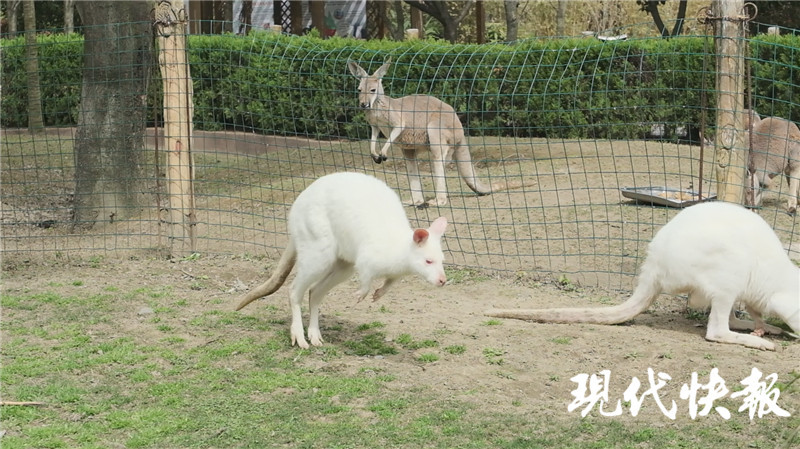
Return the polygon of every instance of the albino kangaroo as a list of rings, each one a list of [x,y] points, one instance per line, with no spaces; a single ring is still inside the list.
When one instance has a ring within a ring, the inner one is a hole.
[[[411,204],[420,207],[434,204],[441,206],[447,204],[447,191],[443,167],[452,154],[456,162],[458,171],[471,190],[480,195],[490,194],[504,186],[486,186],[476,177],[462,124],[451,106],[435,97],[424,95],[411,95],[395,99],[385,95],[382,80],[391,63],[382,64],[371,76],[355,62],[348,61],[348,67],[351,73],[360,80],[358,89],[360,106],[366,109],[366,118],[371,127],[370,153],[377,164],[387,160],[387,152],[393,143],[400,143],[406,162],[411,192]],[[425,204],[416,157],[426,148],[430,150],[435,187],[436,198]],[[385,135],[387,139],[379,154],[376,149],[379,132]]]
[[[543,322],[615,324],[629,320],[646,310],[661,293],[674,294],[690,294],[690,306],[711,307],[706,335],[707,340],[725,343],[739,344],[754,348],[774,350],[775,344],[760,337],[764,332],[779,333],[781,329],[765,325],[761,317],[762,313],[775,314],[791,327],[795,333],[800,333],[800,269],[792,263],[772,229],[760,216],[738,205],[718,202],[694,205],[679,213],[658,232],[651,242],[633,294],[627,301],[617,306],[596,308],[496,310],[487,311],[486,315],[504,318],[513,318]],[[756,323],[737,319],[733,315],[734,304],[742,302]],[[729,324],[737,328],[756,329],[753,335],[731,332]]]
[[[793,122],[777,117],[768,117],[753,123],[752,146],[750,153],[750,167],[745,198],[749,205],[760,205],[764,189],[768,187],[774,177],[782,172],[785,176],[789,187],[789,197],[786,210],[790,213],[796,212],[800,190],[800,130]]]
[[[301,312],[301,302],[306,291],[309,291],[309,315],[308,336],[312,345],[321,345],[323,341],[319,327],[319,308],[324,297],[334,286],[350,278],[354,271],[358,272],[360,287],[355,297],[360,301],[367,295],[375,278],[386,278],[384,284],[373,293],[373,300],[380,298],[396,280],[406,275],[417,274],[436,286],[443,286],[447,281],[443,267],[443,255],[440,241],[448,222],[444,217],[437,218],[428,229],[411,229],[398,195],[380,180],[364,174],[354,173],[336,173],[319,178],[306,188],[296,199],[288,215],[289,242],[273,274],[267,281],[242,297],[236,310],[240,310],[255,299],[274,293],[280,288],[296,263],[297,273],[289,294],[293,320],[290,328],[292,345],[309,348],[304,336]]]

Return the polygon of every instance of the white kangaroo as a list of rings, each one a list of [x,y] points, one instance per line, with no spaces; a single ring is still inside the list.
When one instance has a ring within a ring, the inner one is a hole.
[[[375,278],[386,278],[385,283],[373,293],[373,300],[380,298],[397,279],[415,273],[435,286],[443,286],[447,280],[444,272],[441,239],[448,222],[444,217],[437,218],[428,229],[412,229],[397,194],[383,182],[371,176],[358,173],[337,173],[321,177],[308,186],[296,199],[288,215],[289,242],[272,276],[265,282],[241,298],[236,310],[240,310],[254,300],[273,293],[282,286],[295,264],[298,271],[291,287],[290,300],[292,315],[291,342],[303,348],[310,347],[304,337],[301,304],[305,292],[309,291],[309,315],[308,336],[312,345],[321,345],[323,341],[319,326],[319,309],[325,295],[336,285],[350,278],[355,270],[359,277],[360,287],[355,296],[359,301],[367,295]]]
[[[775,344],[761,337],[765,332],[780,333],[781,329],[764,324],[761,313],[773,314],[782,319],[796,333],[800,333],[800,269],[792,263],[774,232],[760,216],[738,205],[718,202],[694,205],[680,212],[657,233],[651,242],[633,294],[627,301],[617,306],[596,308],[530,309],[496,309],[485,312],[488,316],[528,320],[541,322],[615,324],[630,320],[647,309],[661,293],[674,294],[689,294],[691,307],[710,307],[709,319],[705,338],[710,341],[743,345],[752,348],[774,350]],[[742,302],[756,323],[738,319],[733,314],[734,304]],[[754,329],[754,333],[750,335],[733,332],[731,326],[737,329]]]
[[[385,95],[382,80],[391,63],[382,64],[371,76],[355,62],[348,61],[348,67],[351,73],[359,79],[359,105],[366,110],[366,118],[371,127],[370,151],[374,162],[379,164],[387,159],[387,153],[392,144],[397,143],[401,146],[406,162],[411,193],[411,204],[420,207],[431,205],[444,206],[448,201],[444,166],[453,154],[459,173],[471,190],[480,195],[486,195],[498,190],[517,187],[507,185],[487,186],[476,177],[462,123],[451,106],[435,97],[427,95],[411,95],[395,99]],[[425,149],[430,149],[432,170],[435,184],[435,199],[426,203],[423,196],[416,157]],[[379,132],[387,138],[379,154],[376,149]]]
[[[789,197],[787,203],[787,212],[792,214],[796,212],[800,190],[800,130],[797,125],[790,121],[777,117],[768,117],[753,123],[752,140],[752,147],[750,153],[750,167],[745,197],[748,205],[759,206],[763,195],[763,190],[769,187],[774,177],[781,173],[785,175],[789,188]]]

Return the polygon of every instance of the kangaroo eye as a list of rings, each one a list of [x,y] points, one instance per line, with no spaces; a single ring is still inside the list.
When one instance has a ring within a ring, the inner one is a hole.
[[[376,91],[376,89],[374,88],[372,89],[370,89],[371,94],[372,93],[375,93]]]
[[[426,259],[425,262],[427,265],[431,265],[435,262],[431,259]]]

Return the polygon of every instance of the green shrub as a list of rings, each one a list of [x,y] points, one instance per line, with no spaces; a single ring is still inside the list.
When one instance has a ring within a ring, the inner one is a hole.
[[[391,56],[393,64],[383,81],[388,95],[397,96],[429,92],[455,107],[471,135],[571,138],[637,138],[648,132],[652,123],[665,123],[674,127],[700,123],[703,91],[710,110],[714,106],[714,63],[712,42],[701,37],[682,37],[670,39],[635,39],[605,43],[592,38],[539,40],[531,39],[509,44],[467,45],[425,40],[406,42],[298,37],[258,31],[247,36],[225,35],[191,35],[189,41],[197,130],[239,129],[268,134],[312,136],[318,138],[367,138],[370,132],[356,101],[357,80],[346,70],[346,61],[351,58],[371,72]],[[795,105],[798,36],[759,36],[750,41],[754,107],[763,114],[800,120],[800,109]],[[45,119],[47,126],[75,125],[80,92],[82,40],[78,34],[39,36]],[[26,127],[25,78],[23,66],[23,39],[2,41],[3,61],[2,126]],[[160,93],[160,80],[152,80],[153,97]],[[153,98],[150,104],[159,104],[161,99]]]
[[[83,43],[83,37],[77,34],[51,34],[38,36],[38,48],[43,114],[46,126],[70,126],[76,123],[80,97]],[[4,127],[27,127],[27,77],[24,66],[24,37],[14,39],[2,39],[0,47],[2,54],[2,95],[0,99],[0,109],[2,113],[0,124]]]

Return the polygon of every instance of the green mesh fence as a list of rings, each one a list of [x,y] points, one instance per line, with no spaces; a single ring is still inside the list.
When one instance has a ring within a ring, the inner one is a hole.
[[[425,226],[438,216],[446,216],[452,224],[445,237],[446,263],[518,276],[549,277],[612,289],[629,288],[652,234],[680,209],[645,203],[623,196],[622,189],[659,195],[666,189],[714,192],[714,145],[700,145],[700,124],[707,119],[709,135],[714,133],[713,42],[703,36],[609,41],[587,38],[534,41],[478,46],[421,41],[405,43],[291,37],[264,32],[248,35],[190,36],[189,47],[194,95],[194,138],[191,145],[195,174],[196,252],[203,254],[266,255],[276,259],[287,241],[286,216],[295,196],[317,177],[337,171],[359,171],[384,179],[405,200],[411,199],[405,156],[398,145],[391,149],[385,162],[376,165],[369,154],[370,129],[358,100],[358,80],[348,72],[347,61],[355,61],[371,74],[390,57],[393,62],[382,81],[387,95],[431,94],[453,106],[465,128],[475,172],[486,184],[509,183],[511,187],[480,197],[470,190],[451,161],[444,167],[449,199],[447,205],[406,209],[412,225]],[[127,257],[168,254],[170,245],[165,220],[165,150],[161,141],[160,82],[154,54],[143,53],[141,58],[153,58],[150,85],[140,92],[149,105],[145,143],[136,176],[142,192],[128,219],[101,216],[90,229],[75,220],[76,186],[76,127],[80,106],[83,38],[78,34],[40,36],[39,55],[46,131],[28,132],[22,39],[3,41],[2,231],[5,257],[64,257],[111,253]],[[796,36],[753,37],[749,46],[751,76],[748,81],[754,107],[762,116],[776,115],[797,121],[800,117]],[[796,219],[783,211],[789,194],[786,182],[778,178],[758,210],[796,256],[800,240]],[[434,185],[428,151],[418,157],[425,199],[433,197]],[[682,201],[670,191],[662,200]]]

